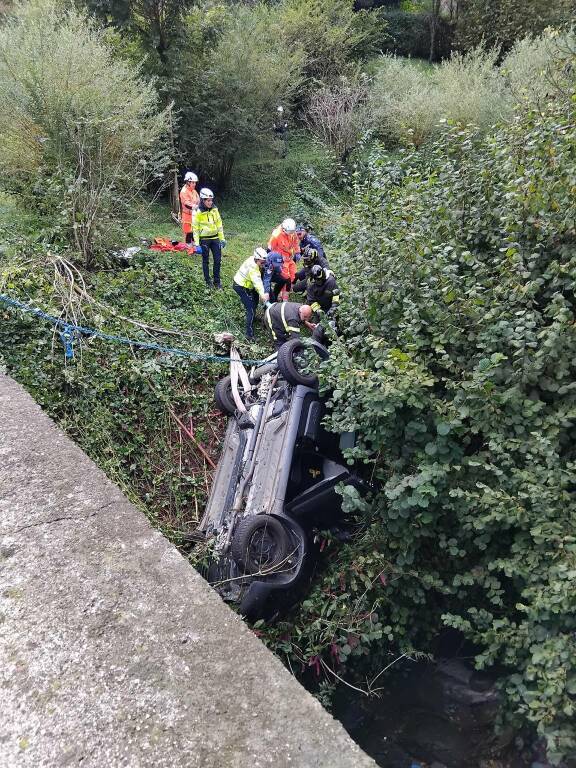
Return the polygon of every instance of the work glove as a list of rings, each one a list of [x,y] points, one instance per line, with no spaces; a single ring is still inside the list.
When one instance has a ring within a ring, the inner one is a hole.
[[[301,254],[294,254],[293,259],[294,262],[297,263],[301,260]]]
[[[194,252],[197,254],[202,254],[203,252],[203,250],[201,246],[194,246]]]
[[[272,302],[268,301],[266,301],[264,306],[265,306],[266,309],[270,308],[272,306]]]
[[[225,248],[226,246],[226,240],[220,240],[220,244],[221,248]]]

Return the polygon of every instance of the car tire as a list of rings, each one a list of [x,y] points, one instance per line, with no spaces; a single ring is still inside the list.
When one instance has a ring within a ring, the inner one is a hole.
[[[231,380],[231,376],[229,375],[217,382],[214,392],[214,397],[216,405],[221,412],[226,415],[232,415],[236,412],[237,407],[232,394]]]
[[[283,344],[278,351],[277,356],[277,362],[279,371],[288,383],[295,385],[302,385],[313,388],[318,387],[318,380],[316,375],[307,375],[300,372],[295,359],[298,354],[310,346],[314,349],[320,358],[324,360],[328,358],[328,350],[322,345],[317,342],[312,342],[312,344],[307,344],[302,340],[298,338],[294,338]]]
[[[291,541],[290,534],[280,520],[267,514],[256,514],[242,519],[235,530],[231,545],[231,555],[238,565],[246,573],[252,574],[261,573],[271,573],[285,561],[291,547]]]

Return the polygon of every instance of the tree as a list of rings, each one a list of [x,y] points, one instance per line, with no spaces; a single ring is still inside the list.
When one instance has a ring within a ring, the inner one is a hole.
[[[169,60],[168,54],[175,41],[182,42],[182,19],[193,0],[78,0],[78,2],[103,23],[113,25],[125,34],[135,36],[148,54],[152,54],[152,60],[147,62],[147,68],[152,71],[159,70],[164,75],[168,74]]]
[[[385,24],[379,11],[364,11],[354,12],[353,3],[348,0],[286,0],[279,7],[280,18],[279,33],[276,44],[287,52],[301,46],[305,54],[305,73],[308,77],[328,84],[341,75],[351,60],[371,54],[380,47],[385,31]]]
[[[457,42],[460,48],[467,50],[481,44],[489,46],[498,45],[507,51],[515,41],[524,37],[528,34],[539,35],[547,26],[566,26],[573,22],[576,3],[572,0],[502,0],[488,3],[483,0],[459,0],[457,32]]]
[[[437,28],[439,22],[441,7],[441,0],[431,0],[430,25],[430,44],[429,63],[432,64],[436,59],[436,53],[435,49]]]
[[[192,10],[185,20],[186,30],[191,46],[198,51],[198,57],[190,57],[188,48],[179,52],[173,63],[174,76],[168,85],[169,91],[180,107],[180,122],[181,148],[188,161],[215,179],[221,190],[227,185],[238,155],[270,142],[273,136],[273,116],[279,103],[289,107],[302,85],[302,72],[305,58],[302,46],[298,43],[287,49],[277,43],[283,38],[280,17],[276,7],[263,5],[253,6],[213,6],[209,9]]]
[[[54,236],[75,248],[86,266],[90,266],[98,251],[120,238],[131,205],[148,182],[161,175],[167,161],[163,138],[166,127],[166,114],[160,111],[156,91],[132,66],[114,60],[103,33],[85,14],[72,10],[67,11],[42,0],[19,8],[16,13],[0,30],[0,159],[3,169],[3,181],[35,210]]]

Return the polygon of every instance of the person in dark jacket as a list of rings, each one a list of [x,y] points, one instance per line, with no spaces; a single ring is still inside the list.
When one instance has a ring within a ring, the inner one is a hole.
[[[277,351],[287,340],[300,336],[301,326],[305,325],[314,331],[315,325],[310,322],[312,314],[312,310],[310,306],[293,302],[277,302],[269,306],[265,313],[265,322],[269,328]]]
[[[328,269],[316,264],[311,267],[310,275],[306,281],[302,281],[296,284],[293,290],[296,292],[306,292],[306,301],[310,306],[313,312],[320,310],[327,313],[339,306],[340,294],[334,274]]]
[[[304,248],[302,253],[303,261],[303,266],[296,274],[296,282],[293,289],[297,292],[300,292],[305,290],[307,280],[311,277],[311,271],[314,265],[318,265],[323,268],[329,269],[329,265],[327,259],[314,248],[309,245]],[[305,284],[301,284],[303,280]]]
[[[263,268],[263,282],[265,290],[270,296],[272,302],[277,302],[279,294],[283,287],[290,288],[290,280],[283,276],[283,265],[284,261],[282,255],[276,251],[270,251],[267,255],[266,261]]]
[[[321,242],[315,235],[311,234],[309,227],[303,224],[297,224],[296,229],[296,233],[299,239],[301,252],[303,252],[304,248],[309,247],[315,249],[318,253],[321,259],[325,259],[325,253]]]

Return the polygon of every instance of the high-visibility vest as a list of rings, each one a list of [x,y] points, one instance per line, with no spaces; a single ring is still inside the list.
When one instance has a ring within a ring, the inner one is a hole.
[[[234,282],[240,286],[250,290],[256,290],[262,297],[265,292],[261,275],[260,268],[253,257],[248,257],[242,264],[234,276]]]
[[[214,207],[207,209],[198,208],[194,211],[193,216],[192,223],[194,235],[194,241],[196,245],[200,245],[200,238],[218,239],[223,240],[224,238],[223,227],[221,217],[218,208]]]

